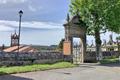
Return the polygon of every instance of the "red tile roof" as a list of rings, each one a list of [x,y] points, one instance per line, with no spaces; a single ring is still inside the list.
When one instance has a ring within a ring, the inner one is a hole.
[[[37,52],[37,49],[33,48],[30,46],[20,46],[19,48],[19,52]],[[18,52],[18,46],[12,46],[14,47],[9,47],[9,48],[2,50],[5,52]]]

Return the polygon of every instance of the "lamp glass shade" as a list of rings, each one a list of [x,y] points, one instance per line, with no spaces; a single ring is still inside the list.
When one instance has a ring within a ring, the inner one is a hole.
[[[21,9],[19,12],[20,17],[21,15],[22,17],[23,12]]]

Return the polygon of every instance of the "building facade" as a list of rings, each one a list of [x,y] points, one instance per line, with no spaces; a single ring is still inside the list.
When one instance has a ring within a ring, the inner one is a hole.
[[[18,46],[19,44],[18,40],[19,42],[19,37],[16,32],[16,30],[14,34],[11,34],[11,42],[10,46],[12,47],[13,46]]]

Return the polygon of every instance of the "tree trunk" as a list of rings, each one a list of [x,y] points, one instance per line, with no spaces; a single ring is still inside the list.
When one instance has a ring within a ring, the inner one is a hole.
[[[99,60],[97,61],[102,60],[102,56],[101,45],[100,33],[99,29],[95,29],[95,37],[96,49],[96,59]]]

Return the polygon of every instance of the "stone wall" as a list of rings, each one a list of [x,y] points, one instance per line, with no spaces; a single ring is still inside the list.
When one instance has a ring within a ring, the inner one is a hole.
[[[28,64],[43,63],[53,63],[61,61],[71,61],[72,63],[73,55],[63,55],[63,53],[61,52],[44,52],[30,53],[31,52],[27,53],[17,53],[13,52],[15,53],[11,52],[11,53],[0,52],[0,66],[4,65],[8,66],[17,65],[24,65]],[[85,56],[85,61],[88,62],[95,62],[96,60],[96,53],[94,52],[87,52]],[[120,53],[116,51],[117,52],[103,52],[103,56],[104,58],[112,56],[118,57]]]
[[[103,53],[102,51],[103,58],[114,57],[119,57],[120,56],[120,52],[118,51],[104,51]],[[96,54],[97,53],[93,52],[90,51],[86,53],[85,57],[85,61],[87,62],[91,61],[89,62],[92,62],[96,61]]]
[[[16,52],[12,53],[14,52],[9,53],[1,52],[0,55],[0,65],[12,65],[10,66],[15,65],[24,65],[28,64],[41,63],[52,63],[60,61],[63,61],[64,60],[63,56],[64,57],[62,53],[58,52],[45,52],[31,53],[14,53]]]

